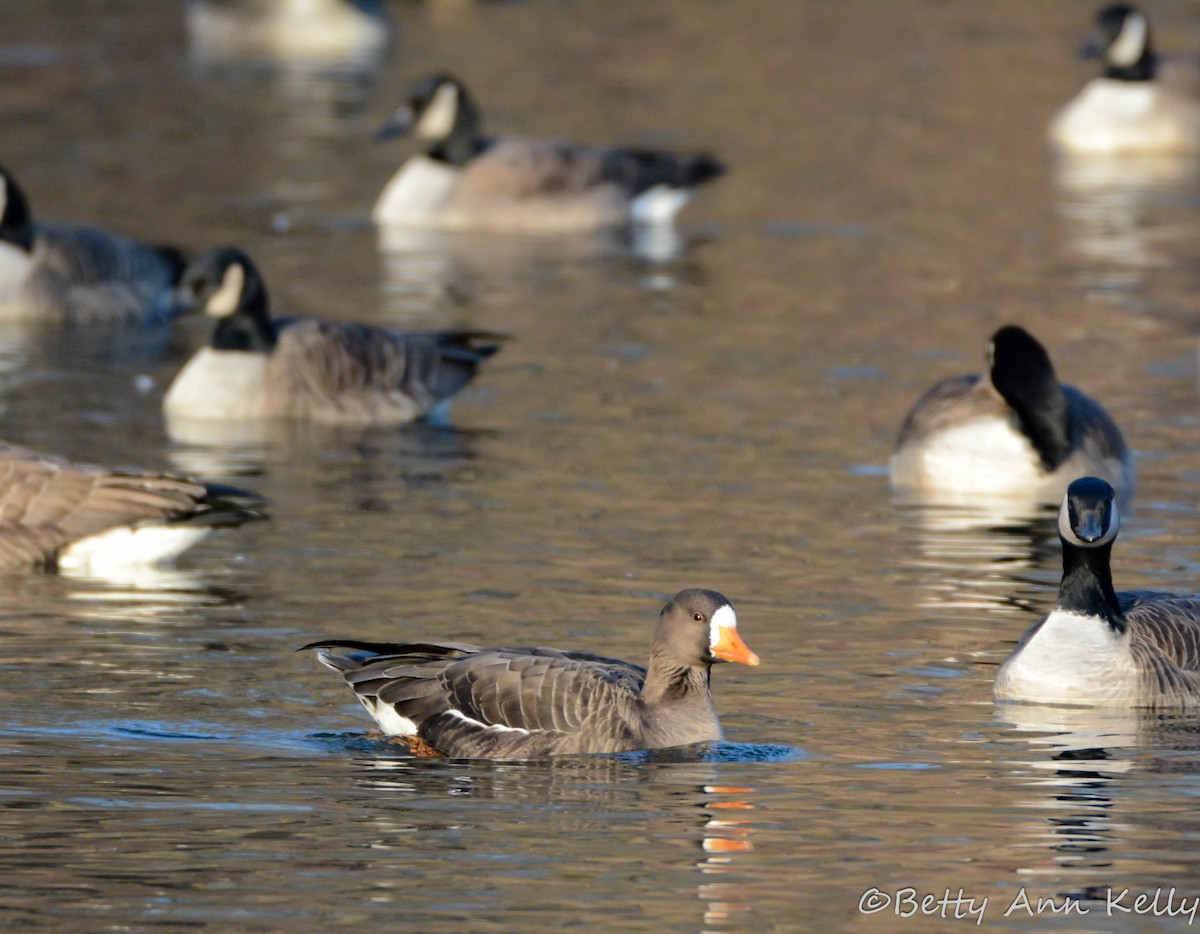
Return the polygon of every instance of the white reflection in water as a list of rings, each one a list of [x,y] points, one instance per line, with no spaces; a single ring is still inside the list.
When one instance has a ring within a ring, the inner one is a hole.
[[[1195,190],[1200,168],[1195,156],[1183,154],[1094,157],[1063,157],[1056,162],[1056,182],[1059,189],[1058,211],[1067,226],[1068,241],[1079,258],[1102,267],[1093,271],[1092,285],[1103,289],[1139,287],[1149,271],[1171,267],[1173,258],[1167,247],[1191,235],[1191,228],[1178,225],[1166,226],[1156,221],[1155,210],[1172,199],[1179,200]]]
[[[1039,608],[1030,602],[1031,587],[1054,586],[1057,582],[1059,549],[1054,510],[1033,502],[975,496],[961,505],[922,503],[906,494],[895,498],[905,538],[914,543],[919,558],[909,559],[912,565],[929,571],[926,592],[919,604],[924,607],[958,611],[969,610],[1001,611],[1007,615],[1023,614]]]

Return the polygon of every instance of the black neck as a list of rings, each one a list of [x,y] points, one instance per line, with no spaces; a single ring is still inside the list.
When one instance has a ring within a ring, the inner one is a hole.
[[[271,351],[276,343],[276,330],[264,311],[261,315],[248,311],[240,311],[220,319],[213,335],[211,345],[213,349],[227,351],[242,351],[264,353]]]
[[[1063,540],[1063,575],[1057,604],[1058,608],[1081,614],[1105,619],[1117,632],[1125,632],[1126,622],[1113,588],[1110,565],[1112,542],[1094,547],[1082,547]]]
[[[27,252],[32,252],[35,234],[27,200],[19,187],[9,179],[3,182],[6,186],[3,215],[0,219],[0,241],[6,242],[18,247]]]
[[[1046,471],[1053,471],[1068,457],[1071,449],[1067,395],[1051,371],[1045,373],[1029,374],[1010,385],[994,378],[993,383],[1018,418],[1020,428],[1034,447]]]
[[[1158,71],[1158,56],[1147,47],[1137,62],[1130,66],[1116,66],[1109,63],[1104,72],[1104,77],[1115,80],[1130,82],[1149,81],[1155,78]]]

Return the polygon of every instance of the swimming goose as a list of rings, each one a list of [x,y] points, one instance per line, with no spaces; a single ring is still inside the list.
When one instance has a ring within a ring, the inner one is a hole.
[[[387,735],[412,737],[442,754],[455,757],[523,758],[582,753],[610,753],[722,740],[723,736],[710,691],[710,666],[719,661],[760,664],[736,632],[736,615],[727,598],[709,589],[682,590],[662,610],[653,636],[649,669],[589,653],[543,648],[484,648],[456,643],[383,644],[335,640],[316,642],[302,648],[317,649],[320,662],[343,675],[358,699]]]
[[[994,689],[996,699],[1038,703],[1171,708],[1200,706],[1200,595],[1184,596],[1146,591],[1114,593],[1110,565],[1111,550],[1120,526],[1115,490],[1104,480],[1087,476],[1070,484],[1057,521],[1063,550],[1063,575],[1056,606],[1049,615],[1028,630],[998,672]]]
[[[1080,50],[1087,57],[1102,57],[1105,68],[1102,76],[1092,80],[1055,118],[1049,128],[1050,141],[1066,152],[1095,154],[1187,152],[1200,150],[1200,59],[1166,59],[1157,55],[1152,48],[1149,22],[1144,12],[1132,4],[1116,3],[1104,7],[1097,16],[1097,29]]]
[[[1040,502],[1057,502],[1072,478],[1091,473],[1107,479],[1125,496],[1133,491],[1134,464],[1117,425],[1098,403],[1074,387],[1059,383],[1049,357],[1042,345],[1021,327],[1008,325],[995,332],[988,344],[989,371],[985,374],[964,375],[941,380],[922,396],[904,420],[890,465],[893,486],[934,493],[975,493],[1028,497]]]
[[[722,166],[709,155],[682,155],[639,149],[603,148],[561,142],[510,137],[488,138],[481,134],[481,115],[473,99],[461,82],[445,73],[422,78],[411,87],[406,101],[376,136],[382,139],[411,132],[429,145],[426,153],[410,157],[384,188],[372,211],[377,224],[433,228],[523,231],[593,231],[630,223],[667,224],[690,197],[692,188],[724,172]]]
[[[154,564],[171,560],[206,536],[213,528],[238,525],[263,516],[260,498],[249,492],[170,475],[119,470],[73,464],[18,447],[0,444],[0,570],[35,568],[98,574],[117,567]]]
[[[222,248],[199,257],[186,270],[180,289],[182,306],[199,309],[218,320],[210,345],[198,351],[179,373],[163,399],[168,417],[188,419],[250,419],[282,417],[345,425],[401,424],[440,413],[455,393],[474,377],[478,365],[497,350],[496,335],[469,331],[401,332],[360,324],[301,319],[270,319],[266,287],[253,263],[240,249]]]
[[[172,290],[183,267],[183,257],[173,248],[144,245],[94,228],[34,223],[26,196],[11,173],[0,166],[0,320],[39,320],[74,323],[152,321],[170,314]]]

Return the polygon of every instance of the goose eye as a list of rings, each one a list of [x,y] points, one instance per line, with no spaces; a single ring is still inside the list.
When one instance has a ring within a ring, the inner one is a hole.
[[[693,612],[693,620],[697,622],[703,622],[705,618],[703,614],[699,612]]]

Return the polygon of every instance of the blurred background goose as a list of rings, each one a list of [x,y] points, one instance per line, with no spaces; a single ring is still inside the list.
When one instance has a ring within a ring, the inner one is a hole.
[[[226,247],[201,256],[188,267],[181,286],[180,304],[218,319],[210,345],[198,351],[177,376],[163,400],[169,418],[194,419],[253,419],[278,417],[357,426],[407,423],[422,417],[441,417],[452,396],[473,378],[480,363],[497,351],[497,336],[473,331],[400,332],[362,324],[300,319],[270,319],[266,288],[254,264],[242,251]]]
[[[1098,13],[1096,29],[1080,51],[1088,58],[1103,58],[1104,73],[1091,81],[1051,122],[1049,139],[1062,150],[1073,153],[1147,153],[1192,152],[1200,150],[1200,58],[1161,58],[1153,49],[1149,22],[1145,13],[1133,4],[1119,3],[1107,5]]]
[[[904,420],[890,465],[892,483],[895,487],[942,494],[989,494],[1026,497],[1042,502],[1058,502],[1071,480],[1086,473],[1104,477],[1125,496],[1133,492],[1134,464],[1118,426],[1098,403],[1074,387],[1059,382],[1046,350],[1021,327],[1010,325],[997,330],[987,345],[988,373],[957,376],[940,381],[922,396]]]
[[[1105,480],[1087,476],[1070,484],[1057,521],[1063,550],[1063,574],[1056,606],[1049,615],[1028,630],[998,672],[993,692],[997,699],[1037,703],[1171,708],[1200,706],[1200,597],[1150,592],[1114,593],[1110,564],[1112,547],[1120,527],[1115,491]]]
[[[252,519],[263,518],[261,498],[246,491],[169,475],[77,465],[10,445],[0,444],[0,570],[36,568],[102,575],[113,569],[170,561],[217,527],[236,526]]]
[[[427,152],[409,157],[384,188],[374,207],[373,218],[378,224],[436,228],[541,231],[593,231],[629,223],[668,224],[690,197],[692,188],[721,174],[724,168],[709,155],[671,153],[637,149],[593,147],[558,141],[482,136],[480,111],[462,83],[448,74],[434,74],[412,84],[406,101],[376,136],[382,139],[411,132],[428,145]]]
[[[324,665],[342,674],[366,709],[388,735],[415,737],[423,746],[453,757],[523,758],[576,753],[609,753],[722,740],[723,736],[710,691],[710,665],[723,660],[755,665],[760,661],[738,636],[734,610],[725,596],[710,590],[692,589],[679,592],[661,611],[652,642],[649,669],[589,653],[542,648],[488,649],[456,643],[383,644],[333,640],[309,644]]]
[[[174,248],[145,245],[90,227],[39,224],[34,221],[26,197],[11,173],[0,166],[0,320],[39,320],[77,323],[164,320],[171,311],[171,296],[184,264],[183,256]]]

